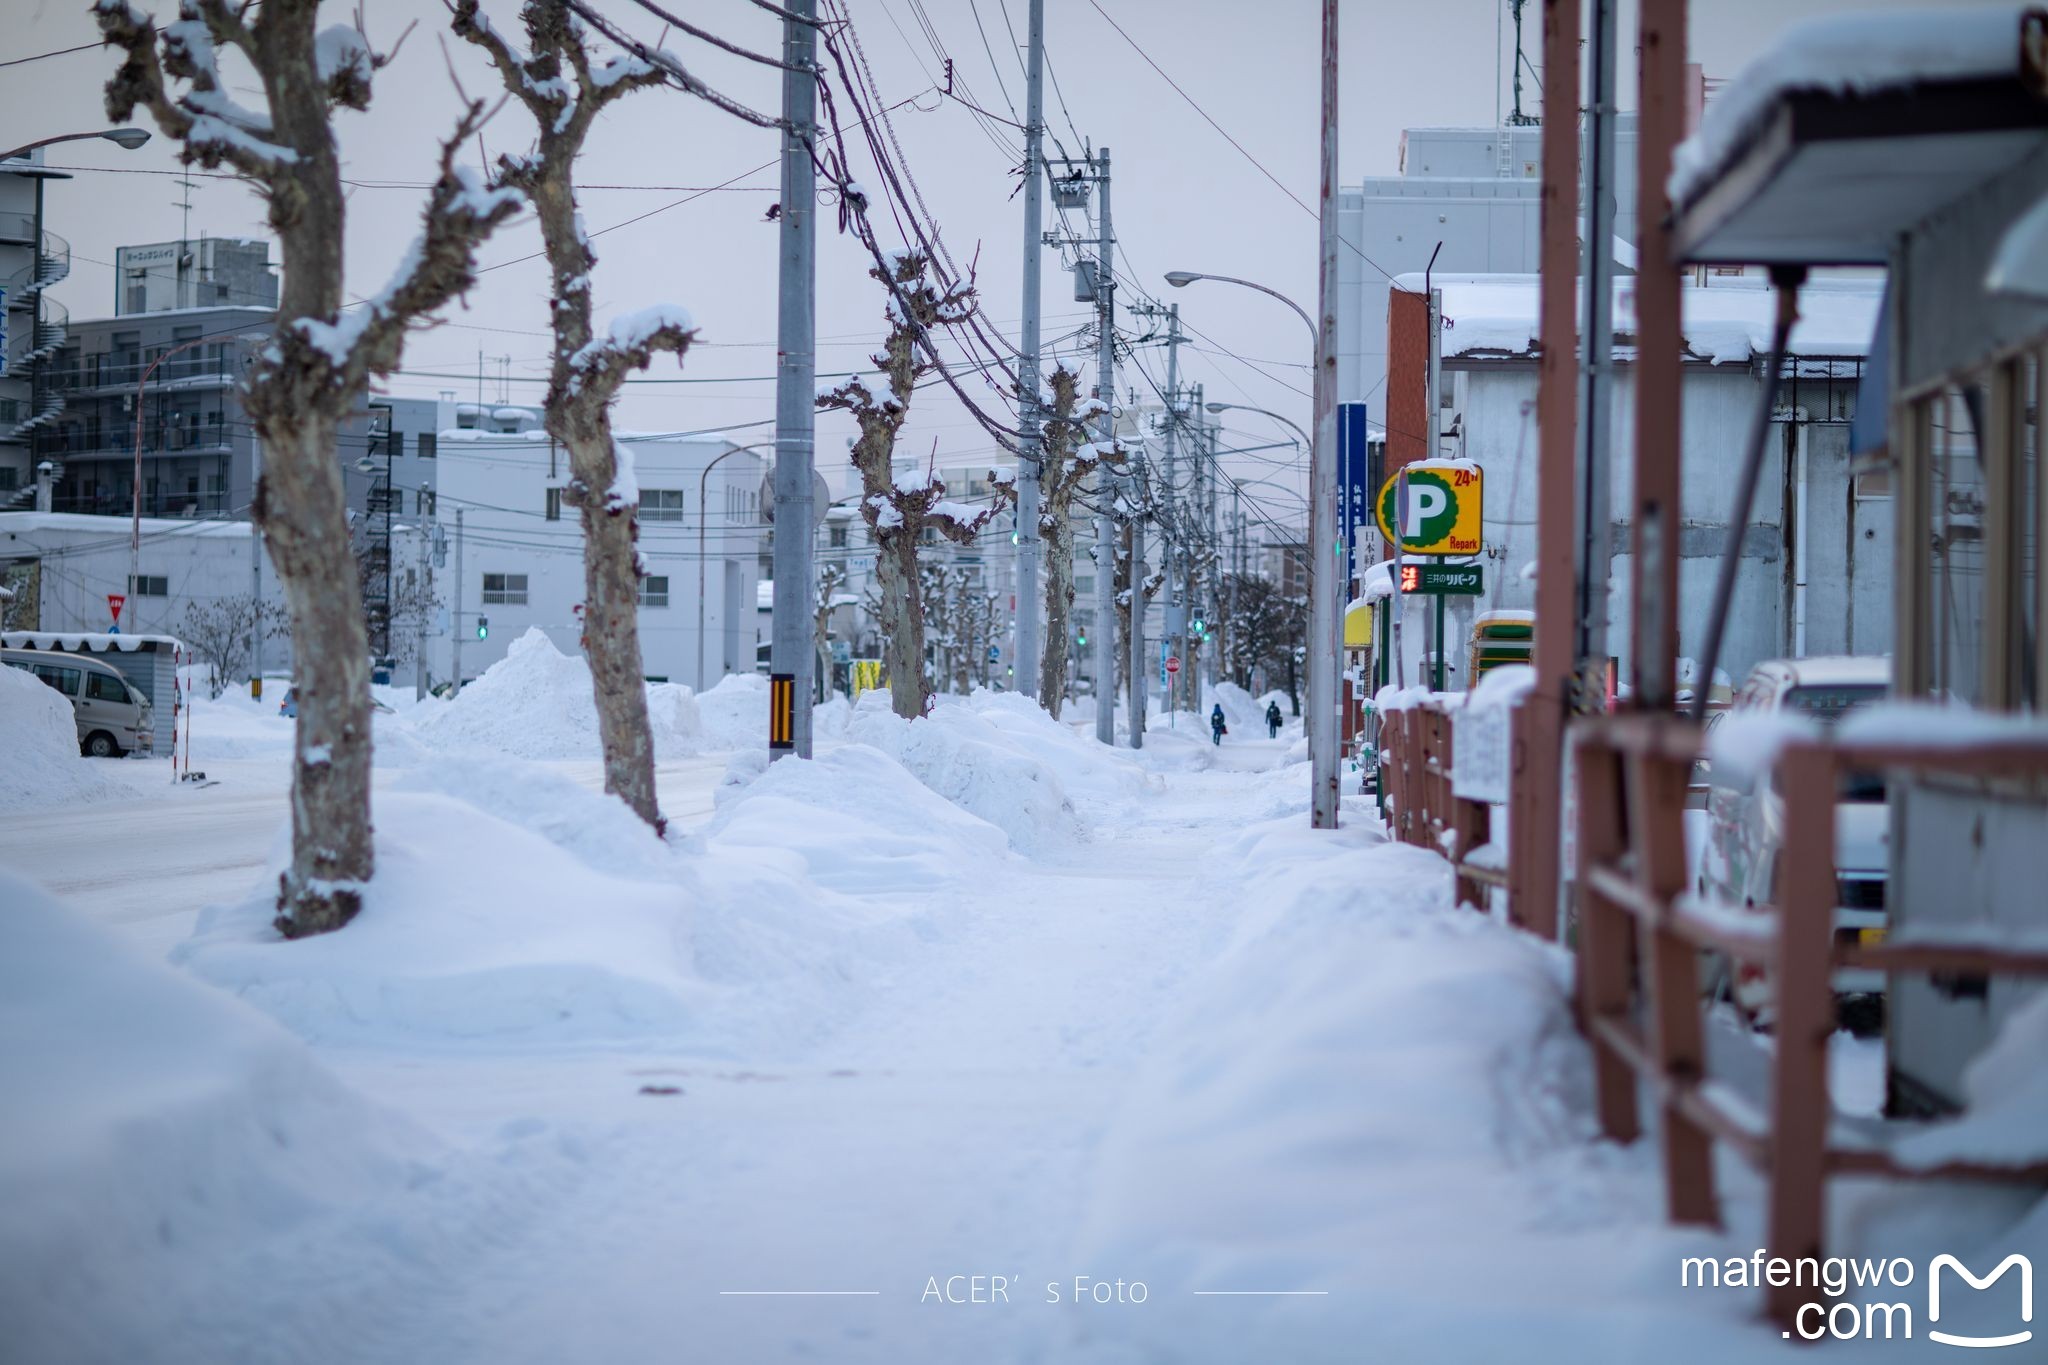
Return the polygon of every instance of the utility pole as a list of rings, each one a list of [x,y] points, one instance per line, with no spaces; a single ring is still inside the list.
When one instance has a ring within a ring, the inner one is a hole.
[[[1441,457],[1441,383],[1440,374],[1442,303],[1441,290],[1431,286],[1426,294],[1429,351],[1426,368],[1427,460],[1433,461]],[[1436,593],[1425,616],[1425,637],[1430,661],[1431,691],[1444,691],[1445,653],[1444,593]],[[1405,522],[1400,529],[1406,534]]]
[[[462,665],[463,617],[463,509],[458,507],[455,514],[456,542],[453,605],[451,616],[451,665],[452,671],[451,696],[459,692],[463,682]]]
[[[1322,127],[1320,209],[1319,296],[1310,489],[1310,596],[1306,730],[1312,768],[1311,816],[1314,829],[1337,828],[1340,800],[1337,707],[1339,594],[1344,558],[1338,542],[1335,420],[1338,195],[1338,0],[1323,0],[1321,60]]]
[[[1582,252],[1583,315],[1586,320],[1578,385],[1579,431],[1578,487],[1581,537],[1576,568],[1578,632],[1576,654],[1582,684],[1602,675],[1608,655],[1608,588],[1612,510],[1611,478],[1612,308],[1616,92],[1616,0],[1593,0],[1590,16],[1591,101],[1586,111],[1585,230]]]
[[[1022,436],[1017,483],[1017,530],[1015,632],[1013,652],[1014,686],[1028,696],[1036,696],[1040,655],[1040,489],[1042,432],[1037,403],[1040,384],[1041,312],[1042,188],[1044,0],[1030,0],[1028,21],[1027,94],[1023,196],[1024,204],[1022,322],[1019,373],[1019,413]]]
[[[1115,564],[1117,535],[1112,512],[1116,481],[1104,468],[1098,475],[1096,656],[1097,739],[1113,746],[1116,661]],[[1113,242],[1110,205],[1110,155],[1107,146],[1096,155],[1096,178],[1098,197],[1098,248],[1094,285],[1099,330],[1097,395],[1103,407],[1099,439],[1107,443],[1114,440],[1114,313]],[[1134,547],[1130,577],[1131,605],[1134,640],[1142,595],[1139,557]],[[1128,720],[1133,748],[1140,746],[1140,718],[1134,711]]]
[[[423,518],[419,525],[419,564],[414,603],[416,619],[415,644],[415,701],[423,700],[428,690],[427,644],[428,634],[427,611],[434,597],[431,591],[430,536],[427,523]]]
[[[791,752],[804,759],[812,755],[812,710],[815,687],[815,615],[813,493],[815,389],[815,175],[812,159],[816,102],[814,0],[787,0],[783,52],[784,59],[778,334],[774,484],[773,591],[771,671],[777,686],[770,691],[793,713],[785,718],[771,716],[770,761]]]
[[[1177,303],[1168,308],[1166,415],[1163,484],[1169,511],[1164,521],[1170,532],[1177,524],[1173,511],[1177,476],[1178,435],[1181,417],[1177,359],[1178,347],[1182,342]],[[1176,610],[1168,609],[1166,627],[1169,649],[1183,661],[1183,672],[1187,663],[1187,621],[1192,602],[1183,596]],[[1176,594],[1180,596],[1169,549],[1162,549],[1163,567]],[[1166,683],[1167,705],[1169,712],[1176,709],[1174,698],[1180,674],[1169,674]],[[1179,550],[1183,563],[1191,563],[1184,544]]]

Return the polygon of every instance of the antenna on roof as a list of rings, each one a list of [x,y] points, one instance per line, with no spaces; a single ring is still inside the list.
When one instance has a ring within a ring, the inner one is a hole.
[[[1507,0],[1513,18],[1515,51],[1512,72],[1513,107],[1507,121],[1513,127],[1534,126],[1540,123],[1538,117],[1524,113],[1522,99],[1522,72],[1526,66],[1534,78],[1534,68],[1524,53],[1523,32],[1523,12],[1528,0]]]

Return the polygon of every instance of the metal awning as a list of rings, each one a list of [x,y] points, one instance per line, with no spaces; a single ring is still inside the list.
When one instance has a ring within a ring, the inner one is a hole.
[[[1688,264],[1885,265],[1901,234],[1936,210],[2007,170],[2041,146],[2048,133],[2048,103],[2015,74],[1993,78],[1910,85],[1874,93],[1788,92],[1673,213],[1674,245],[1678,261]]]

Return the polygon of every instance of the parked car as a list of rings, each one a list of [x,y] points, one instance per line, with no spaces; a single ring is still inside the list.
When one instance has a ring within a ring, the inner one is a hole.
[[[149,701],[109,664],[89,656],[55,651],[9,649],[0,651],[0,663],[27,671],[63,695],[72,706],[82,753],[94,757],[114,757],[133,752],[154,750],[153,710]]]
[[[1698,891],[1703,896],[1760,913],[1774,913],[1783,854],[1784,806],[1776,777],[1758,784],[1706,764],[1708,832],[1700,863]],[[1845,774],[1836,811],[1837,938],[1874,943],[1884,937],[1888,826],[1886,791],[1881,774]],[[1763,711],[1801,713],[1829,727],[1857,707],[1883,698],[1889,689],[1889,662],[1882,658],[1828,657],[1761,662],[1748,676],[1728,712],[1709,721],[1711,727],[1726,716]],[[1880,1010],[1885,978],[1875,971],[1844,969],[1834,978],[1838,1004],[1847,1019],[1858,1023]],[[1725,963],[1720,974],[1738,1008],[1754,1022],[1769,1022],[1771,993],[1769,975],[1756,966],[1729,970]]]

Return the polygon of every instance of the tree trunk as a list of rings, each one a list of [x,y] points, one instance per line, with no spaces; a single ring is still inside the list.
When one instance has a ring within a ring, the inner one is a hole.
[[[292,627],[297,705],[292,796],[292,861],[280,880],[275,927],[290,939],[340,928],[356,915],[374,868],[370,804],[371,708],[368,641],[353,556],[346,532],[345,493],[336,454],[336,423],[316,412],[304,410],[293,423],[267,423],[262,436],[271,451],[255,506]]]
[[[1073,532],[1063,507],[1057,517],[1048,517],[1045,532],[1049,545],[1043,559],[1045,578],[1041,666],[1038,695],[1041,704],[1056,721],[1060,717],[1067,685],[1070,643],[1072,638],[1071,611],[1074,599],[1073,572]]]
[[[584,489],[580,509],[585,541],[584,646],[592,677],[603,760],[605,790],[621,798],[643,821],[661,828],[655,783],[654,756],[638,634],[639,574],[636,562],[637,506],[609,507],[605,495],[617,474],[607,417],[599,414],[597,435],[581,435],[569,445],[572,473]]]
[[[884,636],[884,672],[890,686],[893,713],[906,719],[924,716],[929,701],[923,670],[923,607],[915,537],[886,529],[878,534],[877,571],[880,621]]]

